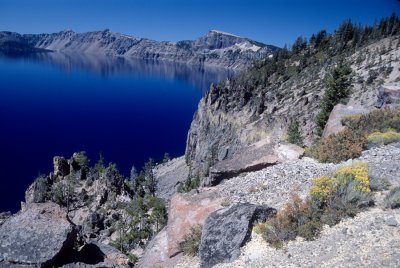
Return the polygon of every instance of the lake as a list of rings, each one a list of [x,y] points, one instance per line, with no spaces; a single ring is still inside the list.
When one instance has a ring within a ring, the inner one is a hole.
[[[201,98],[212,82],[218,82],[234,74],[230,71],[221,69],[172,63],[96,56],[92,55],[73,55],[58,53],[46,53],[21,57],[0,57],[0,171],[0,211],[10,210],[14,212],[18,210],[26,189],[39,174],[48,174],[52,169],[52,160],[54,156],[59,155],[70,158],[74,152],[85,150],[91,161],[92,166],[98,160],[100,152],[104,156],[106,163],[115,162],[121,173],[127,176],[133,164],[138,170],[150,157],[160,160],[167,151],[173,158],[184,154],[187,133],[194,113]]]

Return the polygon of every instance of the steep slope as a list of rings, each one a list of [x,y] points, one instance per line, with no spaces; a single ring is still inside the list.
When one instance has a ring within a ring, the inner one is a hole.
[[[262,140],[271,144],[286,140],[287,130],[291,122],[298,119],[306,144],[309,145],[315,136],[315,116],[319,112],[321,98],[326,89],[324,78],[340,60],[346,59],[353,71],[352,88],[349,104],[360,105],[368,109],[372,108],[377,100],[378,89],[382,84],[399,81],[400,27],[399,18],[395,15],[378,26],[359,28],[346,21],[332,36],[323,31],[312,37],[309,43],[301,37],[296,41],[291,52],[285,49],[276,52],[273,56],[258,63],[241,75],[212,86],[200,102],[188,135],[186,153],[186,160],[193,170],[208,176],[209,168],[219,161],[232,158],[238,151]]]
[[[34,47],[33,45],[29,43],[20,35],[16,33],[8,32],[0,32],[0,54],[11,55],[16,55],[33,53],[38,52],[45,52],[46,50]]]
[[[107,29],[102,31],[89,32],[85,33],[76,33],[70,30],[65,30],[61,32],[49,34],[31,34],[19,35],[15,33],[1,32],[2,35],[17,36],[26,43],[33,47],[50,50],[78,53],[97,54],[113,56],[121,56],[141,59],[162,60],[187,63],[192,64],[203,64],[235,69],[243,69],[251,65],[255,60],[259,60],[270,54],[278,48],[271,45],[267,45],[227,33],[215,30],[210,31],[207,35],[195,40],[188,40],[176,42],[161,42],[112,32]]]

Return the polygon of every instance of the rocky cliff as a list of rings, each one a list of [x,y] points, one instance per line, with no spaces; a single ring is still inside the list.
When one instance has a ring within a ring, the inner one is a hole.
[[[47,50],[39,48],[37,48],[19,35],[20,34],[9,32],[0,32],[0,56],[1,54],[8,55],[16,55],[33,53],[42,52],[46,52]]]
[[[345,60],[352,68],[352,84],[350,96],[347,101],[347,105],[369,111],[374,108],[378,99],[379,91],[383,85],[399,81],[400,53],[400,42],[399,33],[395,32],[381,37],[371,37],[363,42],[355,37],[344,39],[340,29],[333,35],[328,35],[323,31],[314,36],[310,42],[299,40],[297,46],[290,51],[284,49],[276,52],[273,56],[258,63],[239,76],[229,79],[217,85],[212,85],[206,95],[202,99],[194,116],[187,139],[186,156],[187,163],[195,170],[206,176],[215,163],[232,159],[244,149],[259,142],[270,144],[271,151],[282,142],[286,141],[288,128],[291,122],[298,120],[305,144],[309,145],[316,136],[316,115],[320,110],[321,99],[326,89],[325,77],[339,61]]]
[[[256,42],[246,38],[215,30],[210,31],[206,36],[201,37],[196,40],[187,40],[175,42],[160,42],[148,39],[130,36],[105,30],[101,31],[82,33],[76,33],[70,30],[66,30],[61,32],[49,34],[30,34],[20,35],[15,33],[3,32],[0,35],[7,36],[11,35],[34,48],[75,53],[96,54],[154,60],[179,62],[193,64],[210,65],[234,69],[243,69],[249,66],[255,61],[263,58],[271,54],[277,47]]]

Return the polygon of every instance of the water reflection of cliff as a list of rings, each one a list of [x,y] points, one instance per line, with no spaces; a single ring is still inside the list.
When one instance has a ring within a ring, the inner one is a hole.
[[[152,76],[170,80],[180,80],[188,82],[194,86],[204,91],[208,89],[211,83],[216,83],[235,74],[233,70],[205,66],[184,64],[171,62],[111,57],[83,54],[68,54],[56,52],[50,53],[31,54],[28,59],[44,62],[58,67],[66,71],[70,71],[80,69],[99,74],[106,77],[110,75],[123,73],[141,76]]]

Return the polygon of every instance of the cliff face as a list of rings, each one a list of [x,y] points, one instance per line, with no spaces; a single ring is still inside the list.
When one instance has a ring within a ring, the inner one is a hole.
[[[287,130],[291,121],[298,120],[306,143],[310,144],[315,135],[315,116],[319,111],[321,98],[325,90],[324,77],[336,64],[339,59],[344,57],[353,70],[351,95],[347,105],[372,109],[376,103],[378,91],[381,85],[398,81],[400,64],[398,56],[400,52],[399,44],[400,40],[398,36],[391,37],[375,40],[360,48],[337,50],[332,44],[335,37],[327,37],[325,48],[318,48],[314,45],[310,45],[301,52],[288,55],[284,55],[277,53],[271,58],[255,65],[243,74],[223,82],[218,85],[212,85],[210,89],[200,102],[189,131],[187,140],[186,157],[187,162],[192,168],[207,176],[210,168],[218,161],[230,159],[241,150],[256,142],[263,141],[274,145],[286,140]]]
[[[25,54],[39,52],[44,52],[45,50],[38,48],[35,47],[26,40],[20,35],[16,33],[8,32],[0,32],[0,54],[11,55]]]
[[[22,35],[15,33],[5,32],[1,32],[0,39],[12,37],[32,48],[67,52],[128,57],[132,58],[171,61],[193,64],[202,64],[234,69],[243,69],[249,66],[255,61],[263,58],[271,54],[277,47],[260,43],[224,32],[213,30],[206,35],[196,40],[188,40],[176,42],[161,42],[112,32],[108,30],[83,33],[76,33],[70,30],[66,30],[61,32],[49,34],[28,34]]]

